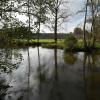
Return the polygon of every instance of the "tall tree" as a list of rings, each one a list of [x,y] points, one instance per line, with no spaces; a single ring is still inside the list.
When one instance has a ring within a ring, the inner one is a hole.
[[[38,38],[38,43],[39,41],[39,35],[41,31],[41,24],[44,24],[47,19],[47,15],[48,11],[47,1],[45,0],[35,0],[34,4],[35,8],[35,14],[34,12],[35,16],[34,16],[36,19],[35,24],[38,28],[37,32]]]
[[[66,23],[66,20],[68,17],[69,16],[67,12],[67,8],[66,10],[67,6],[66,8],[63,6],[66,6],[68,2],[65,0],[50,0],[50,4],[49,7],[51,11],[51,15],[53,16],[53,18],[52,22],[55,36],[54,39],[55,39],[55,43],[57,43],[57,37],[58,27],[60,26],[61,28],[61,23],[62,25],[65,21]],[[50,16],[50,17],[51,17],[52,16]]]
[[[85,13],[84,30],[85,30],[86,23],[88,23],[88,20],[87,20],[87,12],[89,12],[90,13],[90,16],[89,16],[89,23],[91,23],[91,32],[92,34],[91,34],[92,35],[89,39],[91,39],[92,40],[92,44],[91,45],[89,45],[86,43],[86,39],[84,39],[84,44],[87,44],[85,46],[92,46],[92,47],[95,47],[96,38],[97,38],[96,35],[97,35],[97,30],[98,30],[98,27],[99,25],[98,25],[99,20],[98,20],[100,15],[99,15],[99,10],[98,9],[100,7],[100,3],[99,0],[87,0],[87,4],[86,4],[86,11],[85,12],[86,14]],[[84,37],[85,37],[85,31],[84,31]],[[90,9],[88,10],[88,8]],[[97,20],[98,20],[98,21]]]
[[[54,30],[55,36],[55,43],[57,43],[57,30],[58,18],[58,8],[59,10],[58,5],[58,0],[56,0],[55,5],[55,26]]]
[[[89,0],[86,1],[85,10],[85,17],[84,22],[83,31],[84,43],[84,47],[87,48],[86,35],[86,27],[87,19],[88,7]]]
[[[95,42],[96,42],[96,36],[98,32],[97,31],[98,31],[98,25],[100,24],[100,22],[98,23],[98,21],[100,21],[100,18],[99,18],[100,17],[99,7],[100,7],[100,0],[90,0],[91,3],[92,23],[91,27],[92,27],[92,32],[93,32],[93,45],[92,46],[95,47]],[[99,19],[99,20],[98,19]],[[98,21],[97,20],[98,20]]]

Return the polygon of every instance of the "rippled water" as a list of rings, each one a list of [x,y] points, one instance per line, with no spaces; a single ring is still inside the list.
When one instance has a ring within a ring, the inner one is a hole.
[[[92,53],[92,54],[80,52],[79,53],[65,52],[63,50],[53,49],[47,49],[39,47],[34,48],[30,47],[28,52],[28,48],[20,49],[1,49],[0,52],[0,100],[100,100],[100,53]]]

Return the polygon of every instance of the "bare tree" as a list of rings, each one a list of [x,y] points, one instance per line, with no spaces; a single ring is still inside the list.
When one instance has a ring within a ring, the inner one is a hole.
[[[65,21],[66,23],[66,20],[69,16],[67,12],[67,9],[66,9],[67,8],[67,3],[68,3],[67,0],[52,0],[54,1],[51,0],[52,2],[49,7],[51,11],[51,15],[53,16],[51,20],[52,20],[51,23],[53,24],[52,28],[53,26],[55,37],[54,35],[55,43],[57,43],[57,35],[59,27],[60,26],[61,28],[61,26]],[[66,8],[65,7],[63,6],[66,6]]]
[[[88,1],[88,6],[90,8],[90,11],[89,12],[92,14],[90,15],[91,17],[90,17],[90,23],[91,23],[91,33],[93,33],[91,34],[92,36],[91,36],[92,44],[90,46],[92,46],[94,48],[95,47],[96,39],[97,39],[97,34],[98,33],[97,30],[98,30],[98,23],[99,23],[99,20],[98,19],[99,19],[99,10],[98,10],[100,6],[99,5],[100,4],[100,1],[99,0],[90,0]],[[97,21],[98,20],[98,21]]]
[[[83,33],[84,37],[83,35],[84,39],[84,47],[87,48],[86,35],[86,28],[85,30],[86,27],[87,19],[88,7],[89,0],[87,0],[86,3],[85,12],[85,16],[83,29]]]

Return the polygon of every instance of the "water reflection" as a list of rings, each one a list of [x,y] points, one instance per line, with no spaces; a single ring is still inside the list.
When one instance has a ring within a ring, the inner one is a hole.
[[[31,69],[30,62],[30,58],[29,47],[27,51],[28,57],[28,80],[27,93],[27,100],[30,100],[30,67]],[[21,97],[21,99],[22,99],[22,98]]]
[[[40,54],[40,50],[38,46],[37,48],[38,54],[38,66],[37,70],[39,83],[39,89],[38,93],[41,94],[41,92],[42,86],[41,86],[43,81],[45,80],[45,76],[43,71],[42,73],[43,67],[42,69],[43,66],[41,64]]]
[[[76,60],[77,62],[77,56],[76,58],[75,53],[71,52],[64,52],[64,61],[68,64],[73,64],[71,65],[75,64]]]
[[[84,72],[83,70],[84,74],[85,88],[85,92],[87,100],[99,100],[100,98],[100,94],[99,96],[100,92],[100,89],[99,91],[100,85],[100,53],[94,52],[91,54],[89,54],[85,53],[84,56]]]
[[[30,48],[18,50],[3,50],[0,54],[1,55],[2,55],[0,59],[1,62],[7,62],[5,63],[1,63],[1,65],[0,66],[4,66],[5,65],[5,67],[0,67],[0,95],[0,100],[50,100],[99,100],[100,96],[99,97],[100,92],[99,87],[100,89],[99,83],[100,85],[100,53],[92,53],[92,54],[80,52],[79,53],[65,52],[56,48],[54,49],[47,49],[39,47],[34,48]],[[3,68],[7,68],[7,70],[9,69],[12,71],[7,71]],[[15,65],[18,67],[12,67],[11,65]],[[10,67],[8,67],[9,62],[11,64]]]
[[[12,71],[17,69],[22,60],[22,55],[16,50],[14,50],[6,48],[7,49],[1,49],[0,52],[0,100],[4,100],[4,98],[6,94],[7,89],[11,87],[10,86],[6,79],[10,74],[11,76]],[[11,81],[11,77],[9,77],[9,81]]]
[[[60,86],[61,88],[60,84],[59,80],[60,82],[59,77],[59,73],[58,66],[57,53],[57,48],[55,48],[54,51],[54,66],[55,64],[54,73],[54,77],[52,81],[52,87],[50,92],[50,96],[49,100],[63,100],[61,91],[60,90]]]
[[[4,49],[0,50],[0,67],[1,65],[0,70],[1,71],[5,73],[9,73],[12,72],[13,69],[17,69],[22,60],[22,55],[18,52],[20,51],[8,49]]]
[[[57,46],[54,50],[54,55],[55,67],[55,80],[58,81],[58,70],[57,57]]]
[[[4,98],[6,94],[6,92],[9,87],[9,85],[5,83],[7,82],[4,81],[7,81],[3,79],[1,80],[0,78],[0,100],[4,100]]]

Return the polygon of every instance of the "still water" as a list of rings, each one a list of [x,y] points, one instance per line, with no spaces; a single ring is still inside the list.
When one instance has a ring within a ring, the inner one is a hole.
[[[33,48],[31,46],[28,50],[28,48],[20,49],[0,49],[0,100],[100,100],[100,53],[97,52],[92,54],[80,52],[76,53],[68,52],[64,52],[63,50],[55,49],[46,49],[41,47],[37,47]]]

